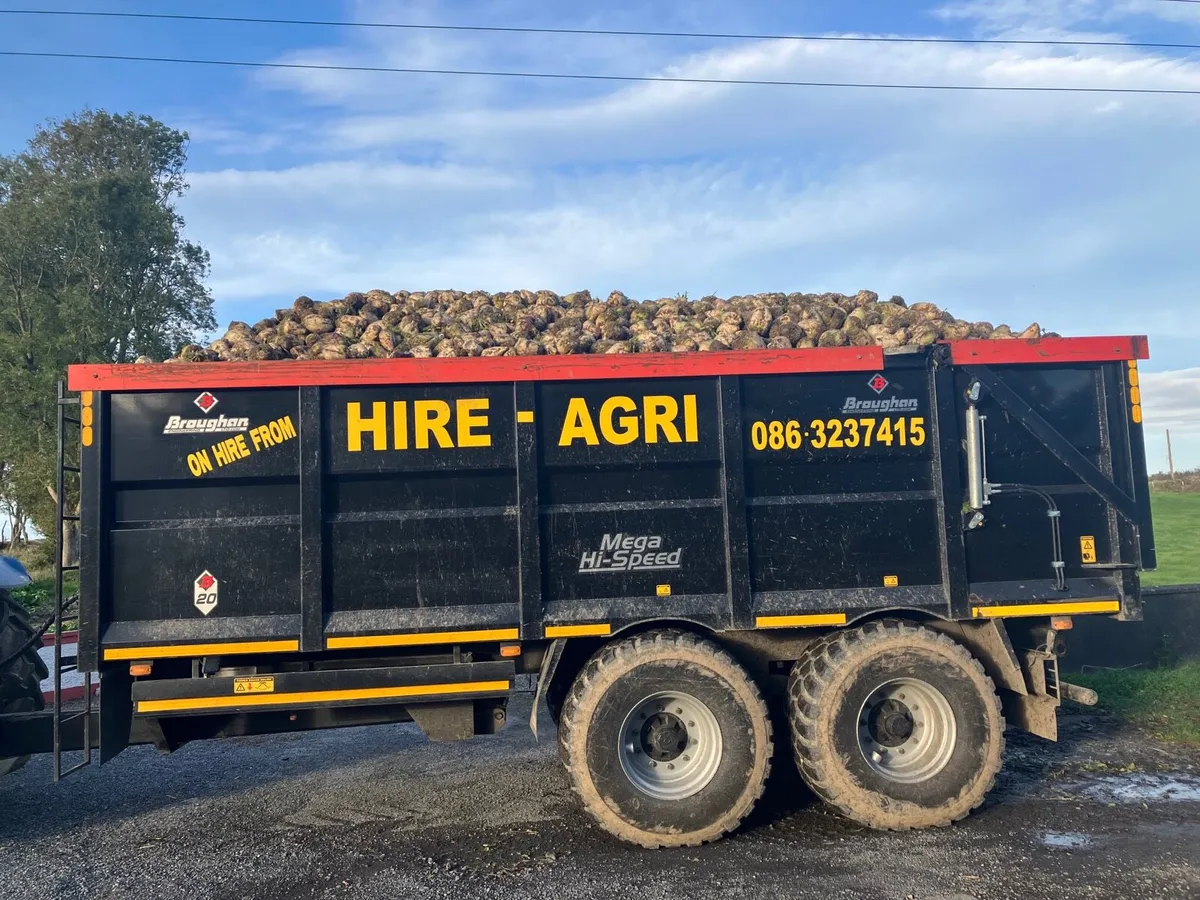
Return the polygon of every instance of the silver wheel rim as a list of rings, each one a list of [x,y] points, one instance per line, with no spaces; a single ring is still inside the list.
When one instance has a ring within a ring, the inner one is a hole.
[[[716,718],[705,704],[689,694],[675,691],[664,691],[650,695],[635,705],[623,722],[617,739],[622,770],[633,785],[648,796],[664,800],[679,800],[695,795],[706,787],[715,775],[722,758],[722,737]]]
[[[957,725],[951,706],[943,694],[927,682],[913,678],[898,678],[879,685],[865,700],[858,714],[857,729],[859,747],[864,759],[873,771],[894,782],[910,784],[924,781],[935,776],[948,764],[956,745]]]

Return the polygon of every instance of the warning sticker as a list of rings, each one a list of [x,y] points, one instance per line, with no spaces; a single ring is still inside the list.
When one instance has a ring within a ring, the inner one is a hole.
[[[668,584],[658,584],[656,587],[656,595],[659,597],[664,597],[671,596],[671,586]]]
[[[274,692],[274,676],[247,676],[245,677],[238,677],[234,679],[234,694],[251,694],[270,693]]]
[[[1080,543],[1082,564],[1097,563],[1096,544],[1094,536],[1080,536]]]
[[[885,575],[883,579],[883,583],[885,587],[897,587],[899,582],[897,575]]]

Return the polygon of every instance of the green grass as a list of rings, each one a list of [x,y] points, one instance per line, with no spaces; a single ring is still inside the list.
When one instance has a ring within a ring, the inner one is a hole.
[[[1158,739],[1193,747],[1200,747],[1200,662],[1192,662],[1174,668],[1150,670],[1097,671],[1072,674],[1070,680],[1096,690],[1100,697],[1100,708],[1119,714]]]
[[[1200,493],[1176,493],[1154,492],[1151,498],[1158,563],[1157,570],[1143,574],[1143,584],[1150,585],[1200,583]]]
[[[52,571],[30,572],[34,579],[31,584],[11,592],[12,596],[35,618],[40,617],[44,618],[54,611],[54,576]],[[64,576],[64,596],[69,596],[77,590],[78,581],[76,572],[66,572]]]

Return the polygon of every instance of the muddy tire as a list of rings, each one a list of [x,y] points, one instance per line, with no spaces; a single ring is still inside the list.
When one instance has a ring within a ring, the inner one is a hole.
[[[0,673],[0,713],[41,711],[45,705],[40,682],[48,676],[48,670],[38,655],[38,644],[23,652]],[[6,591],[0,591],[0,664],[28,642],[35,633],[24,610]],[[0,758],[0,777],[15,771],[27,762],[28,756]]]
[[[659,630],[616,641],[600,649],[582,669],[564,702],[558,734],[567,774],[584,807],[602,827],[620,839],[649,848],[693,846],[717,839],[738,826],[763,793],[773,750],[770,718],[759,689],[733,657],[711,641],[680,630]]]
[[[1002,762],[1005,725],[995,687],[978,661],[963,647],[942,634],[903,620],[884,620],[832,634],[813,643],[792,669],[788,685],[789,713],[794,753],[801,775],[816,794],[847,817],[872,828],[898,830],[947,825],[962,818],[981,803],[993,785]]]

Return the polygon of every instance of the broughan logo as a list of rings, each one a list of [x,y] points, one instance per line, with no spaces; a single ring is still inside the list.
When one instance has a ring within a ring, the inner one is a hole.
[[[623,533],[606,534],[601,539],[599,550],[582,553],[578,573],[584,574],[665,570],[681,568],[682,548],[663,550],[663,538],[658,535],[627,535]]]
[[[185,419],[178,415],[174,415],[169,418],[162,431],[164,435],[221,433],[234,432],[246,432],[249,428],[249,417],[228,417],[221,415],[214,418],[200,419]]]
[[[852,396],[846,398],[840,411],[844,413],[855,412],[878,412],[909,411],[918,410],[918,398],[901,398],[891,397],[887,399],[860,400]],[[877,395],[881,395],[891,384],[882,374],[877,373],[867,382],[867,386]]]
[[[854,397],[846,397],[840,412],[874,412],[913,411],[919,408],[917,398],[899,398],[893,397],[885,399],[859,400]]]

